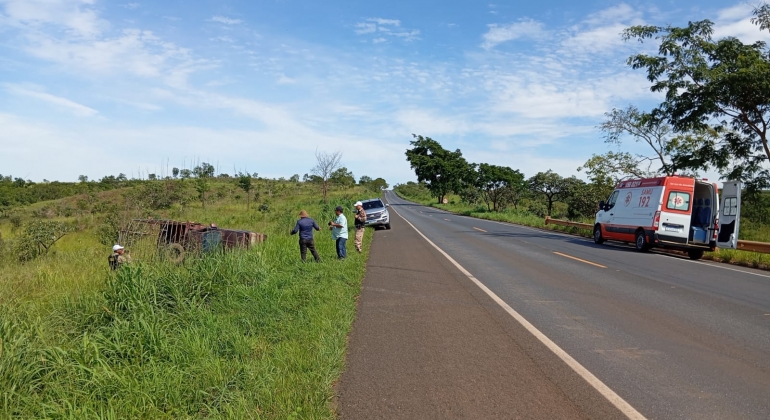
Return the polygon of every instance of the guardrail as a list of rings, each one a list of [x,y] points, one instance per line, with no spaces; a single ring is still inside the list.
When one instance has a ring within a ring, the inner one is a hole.
[[[751,241],[738,240],[738,247],[737,249],[745,251],[755,252],[762,253],[770,253],[770,243]]]
[[[551,224],[565,226],[578,228],[592,230],[594,225],[567,221],[563,220],[555,219],[550,218],[548,215],[545,219],[545,225]]]
[[[751,252],[766,253],[770,254],[770,243],[751,241],[738,240],[738,250],[748,251]],[[594,225],[567,221],[545,217],[545,225],[551,224],[578,228],[583,229],[592,230]]]

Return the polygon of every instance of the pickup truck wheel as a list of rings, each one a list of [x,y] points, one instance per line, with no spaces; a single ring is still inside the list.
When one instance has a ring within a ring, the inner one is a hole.
[[[388,222],[385,226],[386,231],[387,230],[390,230],[391,228],[390,222],[389,224]]]
[[[635,246],[636,250],[640,252],[644,252],[648,251],[650,247],[645,232],[641,230],[639,230],[636,234]]]
[[[602,244],[606,241],[605,240],[602,235],[601,227],[597,224],[594,229],[593,236],[594,242],[597,244]]]
[[[687,253],[688,253],[688,257],[692,260],[698,260],[702,258],[704,254],[704,250],[688,250]]]

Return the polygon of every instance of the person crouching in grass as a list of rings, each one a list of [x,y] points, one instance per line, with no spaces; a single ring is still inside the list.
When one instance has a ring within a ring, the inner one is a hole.
[[[313,229],[320,232],[320,228],[316,222],[311,218],[305,210],[301,210],[299,214],[300,219],[297,221],[295,226],[291,233],[293,235],[299,232],[299,244],[301,259],[304,263],[306,260],[306,255],[308,248],[316,261],[316,262],[320,262],[320,258],[315,247],[313,235]]]

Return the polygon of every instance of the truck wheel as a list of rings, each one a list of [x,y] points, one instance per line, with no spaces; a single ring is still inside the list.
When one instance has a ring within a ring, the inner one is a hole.
[[[636,232],[636,237],[635,246],[636,250],[640,252],[644,252],[648,251],[650,247],[645,232],[641,230]]]
[[[605,240],[602,235],[601,228],[599,225],[596,225],[594,229],[593,236],[594,242],[597,244],[602,244],[606,241]]]
[[[702,258],[704,254],[704,250],[688,250],[687,252],[690,259],[693,260],[698,260]]]
[[[389,223],[385,225],[385,229],[388,230],[392,229],[391,228],[391,227],[390,223]]]
[[[185,252],[184,248],[181,244],[177,243],[170,243],[166,249],[166,256],[169,261],[173,263],[178,264],[184,260],[185,256]]]

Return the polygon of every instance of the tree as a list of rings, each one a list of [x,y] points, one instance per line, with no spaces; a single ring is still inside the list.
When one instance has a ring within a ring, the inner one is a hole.
[[[701,136],[707,135],[709,131],[703,131],[700,135],[686,134],[676,134],[670,124],[650,113],[642,112],[632,105],[624,109],[615,109],[605,114],[607,120],[599,126],[605,134],[605,142],[614,144],[621,145],[623,136],[630,135],[638,142],[642,142],[648,145],[655,153],[651,156],[636,153],[633,160],[627,159],[630,154],[616,154],[622,160],[614,166],[624,165],[629,172],[649,177],[664,174],[669,176],[674,174],[676,169],[672,162],[672,155],[680,151],[692,150],[693,144],[699,140]],[[641,169],[645,164],[647,169]],[[612,154],[606,158],[611,159]]]
[[[175,167],[172,170],[172,174],[174,178],[178,178],[180,172],[179,168]]]
[[[239,188],[241,188],[246,194],[247,207],[247,211],[250,210],[251,195],[250,192],[253,188],[252,179],[250,175],[248,174],[239,173],[237,179],[236,177],[236,182]]]
[[[531,191],[536,194],[539,194],[545,197],[547,206],[547,214],[549,217],[552,213],[553,203],[557,201],[561,201],[568,197],[569,193],[569,181],[557,174],[549,170],[545,172],[540,172],[528,180],[528,184]]]
[[[149,174],[148,175],[148,180],[157,180],[157,175],[153,173]]]
[[[187,179],[191,178],[192,174],[192,171],[188,169],[183,169],[181,170],[180,171],[180,175],[182,179]]]
[[[433,197],[437,198],[438,203],[442,203],[445,196],[451,192],[457,192],[460,188],[462,180],[466,177],[471,168],[458,149],[453,152],[445,149],[436,141],[428,137],[413,134],[414,141],[409,142],[413,148],[406,151],[407,160],[417,176],[419,182],[424,182]]]
[[[610,152],[600,155],[595,154],[580,167],[576,168],[579,171],[585,170],[586,174],[593,183],[604,185],[615,185],[620,181],[631,177],[640,178],[651,177],[651,173],[640,168],[638,158],[627,152]]]
[[[386,181],[386,180],[380,177],[377,178],[365,184],[365,185],[367,189],[373,192],[380,193],[382,189],[387,189],[389,185]]]
[[[364,186],[372,181],[372,178],[368,176],[365,175],[361,177],[358,184]]]
[[[88,182],[88,176],[84,175],[79,175],[78,178],[79,182],[84,183]]]
[[[192,172],[196,177],[194,186],[196,191],[198,194],[198,198],[201,202],[204,209],[205,209],[206,193],[211,189],[209,180],[214,174],[214,167],[204,161],[201,165],[195,167]]]
[[[570,220],[577,220],[595,215],[598,209],[598,202],[607,198],[614,188],[614,184],[609,186],[593,183],[589,184],[576,178],[572,177],[567,179],[568,187],[568,195],[566,202],[568,206],[567,215]]]
[[[348,171],[346,167],[341,167],[334,171],[330,176],[330,180],[333,184],[344,187],[355,185],[355,179],[351,171]]]
[[[293,174],[289,179],[290,182],[294,183],[298,183],[300,178],[299,179],[299,174]]]
[[[486,203],[488,210],[498,211],[505,207],[509,202],[514,201],[518,202],[521,191],[524,190],[524,176],[517,170],[506,167],[483,163],[478,166],[476,173],[476,184],[479,189],[482,200]]]
[[[16,249],[17,258],[21,261],[29,261],[41,255],[46,254],[53,245],[72,230],[70,226],[62,222],[46,221],[35,221],[27,225],[23,233],[17,242]]]
[[[321,179],[322,190],[324,202],[327,202],[328,183],[331,176],[339,167],[342,156],[342,153],[338,151],[337,152],[329,153],[316,150],[315,154],[317,163],[315,167],[311,169],[311,173],[317,176]]]
[[[770,51],[763,41],[747,45],[732,36],[713,41],[713,24],[709,19],[690,23],[685,27],[635,26],[624,30],[623,39],[636,39],[641,42],[653,38],[659,40],[658,55],[639,54],[629,57],[628,62],[633,69],[645,69],[653,91],[666,93],[665,100],[653,111],[653,115],[665,119],[679,132],[712,129],[719,137],[702,138],[692,150],[676,154],[673,160],[676,166],[693,169],[716,167],[725,178],[744,180],[751,191],[770,186],[768,130],[770,123]],[[766,4],[754,11],[755,17],[752,21],[762,30],[770,29],[770,9]]]

